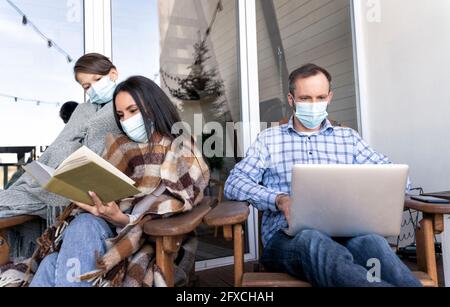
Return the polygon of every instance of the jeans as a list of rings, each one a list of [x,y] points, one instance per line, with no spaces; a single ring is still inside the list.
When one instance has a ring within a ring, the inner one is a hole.
[[[77,278],[81,275],[92,271],[96,269],[96,255],[103,256],[106,251],[105,240],[114,236],[114,232],[108,223],[102,219],[90,214],[81,214],[73,220],[63,234],[63,241],[60,251],[49,255],[43,259],[29,287],[87,287],[92,286],[87,282],[80,282]]]
[[[289,237],[281,230],[268,242],[260,262],[268,269],[273,271],[287,273],[300,279],[307,280],[315,287],[423,287],[402,261],[394,253],[385,239],[377,235],[369,235],[346,239],[333,239],[319,231],[311,230],[305,230],[299,233],[294,237]]]

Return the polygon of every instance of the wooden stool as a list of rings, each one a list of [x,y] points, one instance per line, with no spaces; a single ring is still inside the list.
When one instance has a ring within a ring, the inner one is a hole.
[[[235,282],[234,280],[235,287],[241,287],[242,285],[244,270],[244,230],[243,226],[247,220],[249,215],[249,208],[247,203],[231,202],[222,202],[204,218],[204,223],[209,226],[214,227],[223,227],[223,231],[225,240],[229,241],[233,240],[234,246],[234,274]]]
[[[180,248],[184,237],[194,231],[203,220],[204,216],[210,211],[212,206],[216,204],[217,200],[209,197],[205,197],[201,204],[196,207],[191,211],[170,218],[154,220],[147,222],[144,226],[144,232],[151,237],[156,238],[156,263],[163,273],[166,279],[167,284],[170,288],[174,286],[174,259]]]

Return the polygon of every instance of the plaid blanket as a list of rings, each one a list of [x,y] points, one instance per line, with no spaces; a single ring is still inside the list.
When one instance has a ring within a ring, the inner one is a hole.
[[[125,136],[116,136],[108,135],[104,158],[136,182],[136,187],[142,192],[135,197],[122,200],[118,204],[122,212],[138,216],[134,221],[119,231],[118,236],[106,241],[107,253],[97,259],[97,270],[80,276],[80,280],[91,282],[94,287],[116,287],[165,286],[164,276],[155,264],[155,253],[154,242],[143,233],[143,225],[151,219],[162,218],[188,211],[200,203],[203,198],[203,192],[209,182],[209,170],[194,142],[183,138],[172,141],[161,136],[153,145],[133,143]],[[0,286],[28,286],[40,263],[46,256],[59,251],[64,231],[73,219],[82,212],[73,203],[62,214],[55,225],[49,228],[38,240],[39,247],[35,252],[32,258],[14,265],[10,264],[0,269]],[[196,238],[191,236],[183,242],[181,249],[182,257],[175,266],[175,284],[181,286],[187,283],[189,274],[195,262],[195,253],[197,246]],[[159,190],[163,193],[155,193]]]

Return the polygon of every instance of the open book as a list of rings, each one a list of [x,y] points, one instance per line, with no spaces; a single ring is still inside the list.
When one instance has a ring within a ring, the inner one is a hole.
[[[105,203],[116,201],[136,195],[141,192],[134,186],[135,182],[120,171],[111,164],[86,147],[84,146],[63,161],[59,167],[55,170],[37,161],[35,161],[24,167],[25,171],[33,177],[42,187],[48,191],[64,197],[70,200],[87,204],[94,205],[91,198],[88,193],[90,191],[95,192],[100,198]]]

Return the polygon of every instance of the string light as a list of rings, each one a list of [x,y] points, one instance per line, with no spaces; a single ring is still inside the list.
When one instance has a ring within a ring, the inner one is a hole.
[[[63,55],[64,55],[68,63],[72,63],[73,62],[73,58],[64,50],[55,43],[52,39],[48,37],[32,22],[29,19],[23,11],[19,8],[10,0],[6,0],[9,5],[16,10],[16,12],[22,16],[22,24],[25,26],[29,26],[40,36],[46,41],[47,45],[49,48],[53,48]]]
[[[13,99],[15,103],[23,102],[30,103],[34,103],[38,106],[43,105],[53,105],[57,107],[61,106],[61,103],[59,102],[53,102],[45,101],[34,99],[21,98],[21,97],[4,94],[0,93],[0,97],[1,97],[9,99]]]

